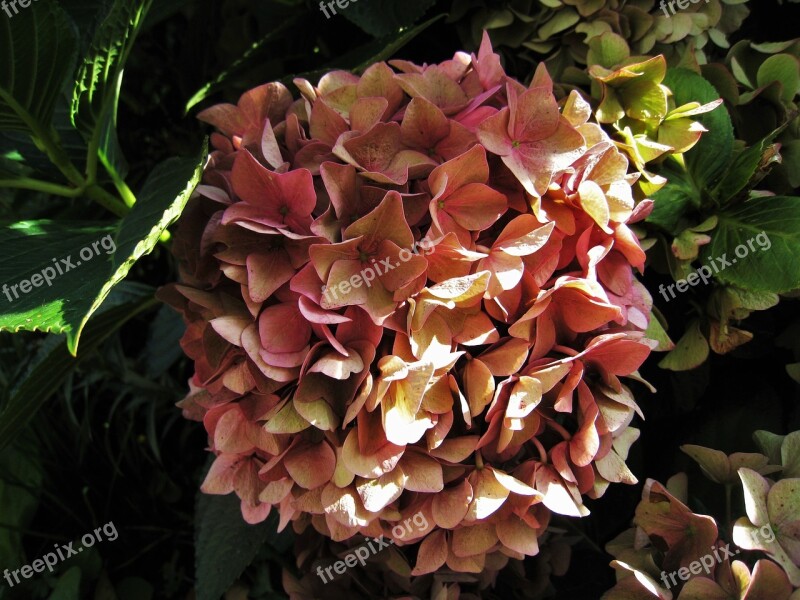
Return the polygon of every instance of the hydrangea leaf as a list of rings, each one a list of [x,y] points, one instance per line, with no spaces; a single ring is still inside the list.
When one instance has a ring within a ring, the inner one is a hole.
[[[708,130],[693,149],[686,154],[686,166],[697,189],[704,190],[716,184],[725,172],[733,153],[733,127],[729,116],[724,107],[719,107],[698,117],[701,124]],[[664,82],[673,92],[675,103],[679,106],[692,102],[710,103],[719,98],[719,94],[711,84],[701,76],[686,69],[669,69]]]
[[[372,2],[356,2],[344,0],[344,2],[334,3],[334,7],[338,6],[340,14],[366,32],[375,37],[385,36],[394,33],[412,25],[421,18],[430,7],[434,4],[436,0],[384,0],[380,3]]]
[[[30,292],[20,294],[25,288],[9,289],[9,294],[0,300],[0,331],[36,330],[55,333],[66,333],[69,351],[76,354],[80,335],[89,318],[103,302],[113,287],[123,279],[137,260],[152,251],[162,233],[179,215],[199,179],[203,162],[197,159],[171,159],[156,168],[148,179],[134,208],[129,215],[115,225],[70,225],[63,222],[35,221],[21,222],[4,227],[0,249],[0,281],[20,286],[22,281],[39,281],[39,287],[28,286]],[[51,285],[46,285],[42,274],[47,267],[52,269]],[[54,267],[63,265],[64,272],[60,276]]]
[[[0,67],[0,130],[15,130],[37,134],[49,128],[55,106],[66,75],[73,66],[77,44],[77,30],[58,2],[54,0],[40,0],[22,10],[13,19],[4,17],[0,21],[0,48],[4,57]]]
[[[233,494],[225,496],[198,494],[195,520],[197,600],[216,600],[224,594],[255,557],[259,550],[266,544],[280,551],[286,551],[292,536],[287,533],[276,535],[276,515],[257,525],[250,525],[242,520],[239,499]]]
[[[787,54],[775,54],[764,61],[759,68],[757,74],[757,83],[759,87],[767,85],[773,81],[778,81],[783,85],[782,100],[787,103],[792,101],[796,94],[800,93],[800,64],[797,57]]]
[[[800,263],[795,259],[800,253],[800,197],[767,197],[752,199],[733,208],[727,209],[719,214],[719,224],[712,236],[712,240],[701,252],[701,260],[705,265],[713,258],[726,258],[731,263],[726,267],[720,269],[716,277],[724,282],[731,283],[748,290],[778,293],[784,293],[800,287]]]
[[[709,352],[709,345],[707,340],[700,328],[700,322],[695,319],[689,326],[684,334],[677,343],[675,349],[670,352],[658,365],[662,368],[675,371],[681,371],[693,369],[702,364],[707,359]]]

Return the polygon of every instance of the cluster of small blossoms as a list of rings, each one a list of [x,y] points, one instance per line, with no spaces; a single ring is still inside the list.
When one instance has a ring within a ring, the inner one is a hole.
[[[460,53],[440,64],[419,66],[405,61],[373,64],[361,76],[339,71],[326,74],[317,85],[296,79],[301,97],[295,101],[287,88],[274,82],[244,93],[237,105],[221,104],[199,114],[217,130],[202,184],[183,216],[173,249],[181,264],[182,283],[163,289],[160,296],[183,313],[188,327],[181,346],[196,365],[189,395],[181,404],[185,417],[203,422],[215,460],[201,489],[209,494],[237,493],[245,520],[259,523],[276,507],[281,527],[312,528],[333,540],[386,535],[412,515],[423,513],[428,524],[397,543],[419,545],[414,576],[446,568],[471,573],[536,554],[552,514],[586,516],[584,497],[599,498],[611,482],[636,482],[624,461],[639,431],[628,426],[639,408],[621,376],[634,376],[651,349],[644,337],[652,300],[632,272],[643,269],[645,256],[629,225],[646,217],[653,203],[633,201],[628,161],[592,118],[591,106],[575,90],[559,106],[548,71],[540,64],[528,88],[506,75],[486,36],[477,56]]]

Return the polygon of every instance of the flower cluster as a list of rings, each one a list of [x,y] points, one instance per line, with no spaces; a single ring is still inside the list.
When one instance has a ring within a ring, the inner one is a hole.
[[[538,554],[525,560],[506,560],[502,555],[494,554],[480,573],[462,573],[443,568],[425,575],[412,576],[408,561],[409,547],[400,548],[395,545],[382,548],[367,558],[365,563],[357,562],[340,574],[329,566],[355,555],[359,549],[368,550],[368,543],[380,546],[376,541],[369,542],[358,538],[335,542],[310,528],[295,537],[293,552],[295,569],[284,567],[282,577],[283,588],[290,600],[371,600],[376,597],[409,600],[424,600],[443,597],[449,600],[495,600],[512,597],[522,600],[540,600],[551,597],[553,591],[552,576],[564,576],[570,564],[571,547],[564,537],[548,531],[546,540]],[[335,577],[330,581],[325,574],[320,577],[321,569],[327,568]]]
[[[688,480],[684,472],[674,476],[664,486],[652,479],[647,480],[633,520],[635,527],[624,532],[606,546],[607,551],[616,558],[612,563],[617,575],[617,584],[603,595],[602,600],[626,600],[631,598],[671,600],[768,598],[778,600],[800,600],[800,483],[798,463],[800,431],[782,436],[758,430],[753,437],[764,453],[736,453],[728,455],[720,451],[695,445],[685,445],[680,448],[696,461],[707,478],[726,487],[728,497],[733,488],[741,486],[746,514],[732,523],[718,522],[714,516],[694,513],[686,504],[688,493]],[[720,533],[732,525],[732,544],[725,541]],[[774,477],[778,471],[780,475],[777,481],[764,476]],[[729,520],[731,503],[727,500]],[[708,505],[706,497],[700,501]]]
[[[717,48],[730,48],[729,36],[739,30],[750,12],[747,0],[709,0],[681,3],[656,0],[638,0],[634,2],[622,0],[506,0],[490,3],[480,0],[452,0],[451,14],[467,47],[478,46],[481,31],[485,27],[491,30],[492,38],[497,45],[517,49],[515,54],[525,51],[528,55],[543,57],[557,71],[553,74],[560,82],[582,78],[579,69],[604,62],[600,57],[609,52],[619,52],[622,48],[627,55],[637,56],[663,54],[672,66],[713,62]]]
[[[629,224],[646,217],[653,203],[633,201],[628,160],[592,118],[591,105],[575,90],[559,106],[546,68],[538,67],[528,88],[506,76],[486,37],[477,56],[460,53],[440,64],[419,66],[405,61],[373,64],[361,75],[330,72],[316,85],[297,79],[301,97],[295,101],[283,84],[271,83],[245,93],[237,103],[209,107],[199,117],[217,129],[204,179],[183,218],[173,248],[181,263],[183,283],[162,290],[161,297],[183,312],[188,328],[181,345],[196,365],[189,396],[181,403],[185,416],[203,422],[216,459],[201,489],[210,494],[237,492],[246,521],[259,522],[276,506],[282,528],[291,522],[298,531],[310,526],[336,542],[358,534],[391,537],[393,527],[421,511],[429,525],[396,543],[420,544],[413,576],[447,568],[472,573],[535,553],[552,514],[587,515],[583,497],[599,498],[611,482],[636,482],[624,460],[639,431],[628,426],[639,409],[621,376],[634,376],[651,349],[644,337],[653,301],[632,273],[646,258]]]

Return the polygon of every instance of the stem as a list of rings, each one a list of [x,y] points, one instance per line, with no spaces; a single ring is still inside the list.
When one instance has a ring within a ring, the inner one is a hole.
[[[95,130],[89,142],[86,159],[86,179],[91,183],[96,182],[97,176],[97,169],[99,142],[99,134],[101,130],[100,119],[95,126]]]
[[[117,198],[96,185],[93,185],[85,190],[85,195],[113,213],[120,217],[124,217],[129,211],[128,207]]]
[[[136,198],[133,192],[127,185],[124,180],[120,179],[116,177],[112,177],[114,184],[122,199],[122,200],[127,207],[130,208],[136,203]]]
[[[53,130],[48,131],[40,128],[37,123],[33,130],[33,140],[39,149],[46,153],[51,162],[59,169],[70,182],[77,186],[84,186],[86,181],[80,172],[74,165],[61,145],[56,141]]]
[[[542,445],[536,437],[531,438],[531,440],[534,444],[538,450],[540,457],[540,461],[544,464],[548,464],[547,453]]]
[[[118,216],[125,216],[129,211],[128,206],[95,184],[94,178],[86,179],[75,166],[58,140],[58,134],[52,126],[46,128],[15,100],[8,94],[0,89],[0,97],[25,123],[31,131],[31,137],[35,145],[48,156],[49,160],[57,167],[70,183],[85,192],[86,196],[95,201]],[[57,186],[51,189],[60,191],[57,195],[64,195],[63,191],[71,189],[64,186]],[[90,170],[94,169],[91,159],[89,165]],[[42,189],[38,183],[36,189]]]
[[[571,435],[564,427],[554,420],[548,420],[546,424],[559,433],[565,441],[569,442],[572,437]]]
[[[572,530],[579,536],[598,553],[602,555],[607,555],[607,553],[591,539],[589,535],[575,523],[573,519],[564,517],[557,518],[557,524]]]
[[[732,506],[732,484],[726,484],[725,488],[726,516],[726,528],[730,528],[731,524]]]
[[[10,95],[0,89],[0,100],[4,101],[30,129],[32,139],[37,148],[46,153],[51,162],[61,171],[70,182],[77,186],[83,186],[85,181],[78,169],[74,166],[63,148],[57,140],[57,133],[53,127],[46,128]]]
[[[84,187],[69,187],[61,185],[30,178],[23,178],[14,180],[0,180],[0,188],[13,188],[30,190],[43,192],[48,194],[72,198],[79,197],[84,191]]]

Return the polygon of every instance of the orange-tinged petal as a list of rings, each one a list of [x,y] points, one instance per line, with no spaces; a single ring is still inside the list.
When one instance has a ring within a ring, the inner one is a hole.
[[[379,205],[371,212],[353,223],[345,230],[345,234],[348,239],[363,236],[365,244],[369,245],[385,240],[393,241],[400,248],[410,248],[414,240],[412,233],[405,219],[402,200],[399,192],[389,191]]]
[[[265,423],[264,427],[265,431],[275,434],[289,434],[298,433],[308,428],[311,425],[296,411],[293,401],[286,401],[281,409]]]
[[[537,490],[541,490],[544,493],[543,504],[556,513],[571,516],[579,517],[588,515],[589,511],[583,504],[578,502],[573,494],[568,488],[566,484],[556,475],[550,467],[543,466],[537,470],[535,486]]]
[[[529,415],[541,401],[542,397],[542,384],[538,379],[527,376],[521,376],[514,386],[509,397],[508,406],[506,410],[506,416],[510,418],[523,418]]]
[[[478,357],[486,366],[493,375],[498,377],[511,375],[518,371],[522,366],[527,358],[529,346],[526,341],[515,338],[508,338],[491,347],[490,349]]]
[[[310,387],[305,390],[299,390],[294,399],[295,409],[299,415],[309,423],[318,429],[326,431],[332,431],[337,427],[341,421],[340,417],[335,413],[331,406],[321,394],[312,390]],[[302,382],[309,382],[313,381],[313,377],[306,377]],[[298,397],[301,392],[305,392],[305,398]]]
[[[441,464],[437,461],[426,454],[420,452],[406,451],[398,466],[407,477],[405,484],[405,489],[410,491],[430,493],[441,492],[444,486],[443,481],[443,473]]]
[[[427,536],[420,545],[417,557],[417,563],[410,575],[417,576],[435,572],[444,565],[448,555],[448,544],[446,538],[446,534],[443,530],[438,530]]]
[[[490,256],[480,261],[478,265],[478,269],[491,271],[493,276],[486,294],[489,298],[500,295],[503,291],[510,290],[516,287],[522,279],[524,268],[524,263],[520,257],[507,254],[501,251],[493,251]]]
[[[403,491],[408,477],[400,467],[375,479],[369,479],[357,478],[355,483],[356,488],[366,510],[374,513],[379,512],[384,508],[399,498]]]
[[[432,171],[428,180],[430,188],[435,200],[448,197],[455,191],[470,184],[486,183],[489,177],[489,169],[484,146],[477,144],[466,152],[451,160],[444,163]]]
[[[472,488],[468,481],[462,480],[458,485],[451,487],[445,489],[433,497],[432,506],[432,512],[434,520],[438,526],[444,529],[455,529],[462,521],[466,516],[474,496]]]
[[[491,401],[495,391],[495,381],[488,367],[480,360],[470,360],[465,367],[463,375],[464,389],[470,408],[470,412],[473,417],[477,416],[482,413],[485,408]]]
[[[364,509],[359,496],[351,486],[347,488],[341,489],[329,482],[324,488],[321,497],[323,508],[326,514],[342,525],[348,527],[367,526],[370,519],[369,513]]]
[[[350,113],[351,127],[353,131],[368,131],[374,127],[381,119],[388,108],[388,101],[384,98],[359,98],[352,106]]]
[[[439,459],[455,464],[465,461],[475,450],[480,436],[462,436],[464,437],[453,438],[444,440],[441,444],[434,448],[429,450],[430,454]]]
[[[210,494],[226,495],[233,491],[234,487],[233,483],[235,474],[240,464],[244,459],[238,455],[224,454],[220,454],[215,459],[200,488],[203,493]]]
[[[352,429],[348,434],[342,449],[342,458],[347,469],[353,473],[365,478],[377,477],[394,469],[404,452],[404,447],[389,443],[378,448],[374,454],[362,454],[358,446],[358,433],[357,429]]]
[[[512,220],[504,229],[493,245],[493,249],[499,249],[512,256],[526,256],[532,254],[544,246],[550,237],[555,226],[553,222],[542,225],[533,215],[520,215]]]
[[[336,464],[336,454],[327,442],[323,441],[313,445],[297,445],[288,452],[284,459],[284,465],[294,481],[300,486],[306,489],[313,489],[321,486],[329,482],[333,476]]]
[[[443,69],[435,64],[427,67],[423,73],[408,73],[396,75],[395,79],[407,94],[413,98],[421,97],[426,99],[438,107],[447,115],[455,114],[468,103],[468,98],[459,85],[447,75]]]
[[[265,254],[257,253],[250,254],[247,258],[248,289],[251,299],[255,302],[263,302],[271,296],[280,287],[291,279],[295,275],[295,270],[286,252],[273,251]]]
[[[490,523],[479,523],[469,526],[465,526],[455,529],[452,534],[451,545],[454,554],[458,557],[462,558],[484,554],[495,546],[499,541],[496,533],[494,524]]]
[[[481,573],[484,571],[486,559],[486,555],[482,554],[466,557],[457,557],[451,549],[448,555],[446,563],[448,567],[454,571],[462,573]]]
[[[498,521],[496,525],[496,530],[498,538],[503,545],[517,552],[530,556],[533,556],[539,553],[538,536],[537,531],[515,515],[511,514],[505,519]]]
[[[558,126],[560,117],[557,102],[552,91],[552,87],[545,86],[533,87],[518,96],[510,91],[513,89],[509,86],[509,103],[511,107],[511,117],[509,125],[509,133],[513,139],[521,141],[533,141],[552,135]]]
[[[612,232],[608,225],[610,218],[609,206],[604,193],[598,184],[590,180],[585,180],[579,186],[578,191],[581,206],[584,210],[604,232],[608,233]]]
[[[307,347],[311,334],[311,328],[309,323],[303,316],[296,304],[286,303],[266,308],[259,317],[259,333],[263,349],[272,354],[297,352]]]
[[[474,496],[465,519],[469,521],[481,520],[492,514],[500,508],[508,497],[510,492],[508,488],[501,484],[495,476],[492,470],[484,468],[476,471],[470,476],[470,482],[472,486]]]
[[[499,219],[507,209],[507,200],[504,195],[483,184],[474,183],[464,186],[442,201],[442,207],[454,220],[459,226],[472,231],[480,231],[487,229]],[[433,202],[437,202],[435,198]]]
[[[448,136],[450,132],[450,122],[441,110],[423,97],[412,98],[406,109],[401,126],[402,141],[407,145],[422,150],[428,151],[434,148],[438,142]]]
[[[283,478],[271,482],[269,482],[259,496],[260,501],[268,504],[277,505],[290,493],[295,483],[291,478]]]
[[[466,317],[460,330],[454,336],[454,341],[466,346],[485,345],[494,343],[498,341],[500,336],[495,326],[487,314],[481,312],[477,312]]]

